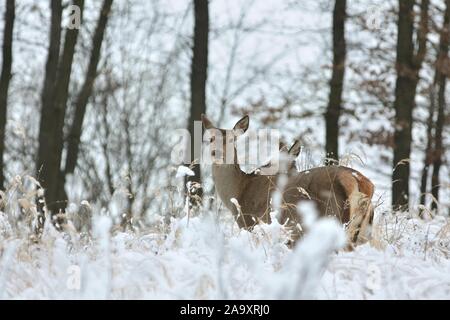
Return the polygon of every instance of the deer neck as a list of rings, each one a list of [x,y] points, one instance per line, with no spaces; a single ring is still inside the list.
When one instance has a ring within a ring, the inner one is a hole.
[[[216,190],[222,201],[227,208],[233,211],[235,210],[235,205],[229,200],[233,198],[239,201],[242,194],[242,191],[245,187],[246,183],[246,175],[240,168],[238,164],[212,164],[212,174]]]
[[[240,200],[240,196],[245,185],[246,175],[240,168],[237,157],[237,152],[234,147],[233,164],[224,163],[220,164],[214,163],[212,166],[212,174],[216,190],[218,194],[225,206],[233,212],[235,212],[236,207],[230,200],[234,198],[239,201]]]

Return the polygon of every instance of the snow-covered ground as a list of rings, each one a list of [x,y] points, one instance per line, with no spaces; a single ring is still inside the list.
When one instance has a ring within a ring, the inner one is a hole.
[[[310,232],[293,251],[282,244],[286,239],[286,231],[277,222],[259,227],[252,233],[240,230],[228,217],[210,212],[204,212],[195,217],[175,219],[168,225],[161,224],[152,229],[130,233],[110,232],[111,222],[107,216],[94,217],[92,238],[75,233],[63,235],[47,225],[42,241],[39,245],[32,243],[26,236],[16,236],[6,214],[0,215],[0,299],[66,299],[89,298],[124,299],[300,299],[304,298],[337,299],[450,299],[450,219],[438,216],[433,219],[421,220],[408,213],[392,214],[377,212],[372,241],[349,252],[338,250],[344,243],[344,234],[340,226],[331,218],[314,221]]]

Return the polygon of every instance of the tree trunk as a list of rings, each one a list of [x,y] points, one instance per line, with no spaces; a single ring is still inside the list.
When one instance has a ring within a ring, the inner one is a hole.
[[[46,124],[52,127],[54,139],[54,145],[49,148],[54,151],[47,156],[47,163],[51,165],[48,169],[51,173],[51,178],[48,180],[53,182],[47,186],[47,203],[51,212],[56,213],[62,210],[66,207],[65,198],[59,197],[61,188],[64,188],[60,184],[61,178],[60,171],[62,154],[64,143],[64,128],[67,106],[69,85],[72,71],[72,67],[79,30],[78,28],[66,29],[63,51],[59,63],[57,75],[57,82],[55,87],[53,111],[54,124]],[[77,6],[80,10],[81,15],[84,8],[84,0],[73,0],[73,5]]]
[[[101,48],[113,0],[104,0],[93,37],[92,46],[88,68],[84,82],[75,102],[75,114],[73,122],[71,126],[68,138],[67,156],[63,176],[63,183],[67,174],[74,172],[77,163],[82,127],[88,101],[91,95],[97,74],[97,69],[101,53]],[[60,187],[63,188],[64,184]]]
[[[439,197],[440,181],[439,176],[440,170],[442,163],[442,157],[444,152],[443,147],[443,143],[442,134],[444,126],[446,103],[445,91],[446,87],[446,77],[444,74],[439,81],[438,108],[438,115],[436,123],[435,138],[435,147],[433,161],[432,183],[431,192],[434,199],[431,206],[432,209],[437,209],[437,202],[439,201]]]
[[[434,123],[434,118],[436,106],[435,99],[435,82],[430,87],[430,99],[429,116],[427,122],[427,143],[425,153],[424,165],[422,170],[420,192],[420,204],[425,207],[426,203],[426,199],[427,189],[428,182],[429,168],[432,163],[433,143],[433,134],[432,134]],[[420,216],[422,213],[422,209],[420,209]]]
[[[52,193],[46,189],[55,184],[54,175],[55,167],[59,168],[59,165],[55,163],[53,159],[48,158],[54,152],[53,147],[57,138],[54,134],[54,126],[56,119],[53,113],[54,109],[54,103],[57,74],[58,69],[61,38],[61,30],[62,8],[61,0],[51,0],[51,21],[48,53],[45,71],[45,75],[41,98],[42,102],[39,136],[39,142],[38,157],[36,165],[38,172],[38,177],[41,184],[46,191],[46,197]],[[38,211],[43,214],[42,202],[38,202]]]
[[[15,0],[6,0],[5,22],[3,35],[2,62],[2,68],[0,78],[0,189],[3,189],[5,184],[4,177],[4,163],[5,141],[5,135],[7,116],[7,107],[9,83],[12,76],[11,70],[12,68],[12,53],[13,31],[15,16]]]
[[[438,114],[435,126],[434,138],[432,134],[433,124],[433,120],[431,119],[431,123],[428,123],[428,139],[427,148],[430,144],[430,149],[427,153],[428,166],[433,165],[431,193],[434,198],[431,205],[431,209],[436,209],[439,198],[439,173],[442,162],[443,149],[442,140],[442,134],[444,125],[446,102],[445,89],[446,91],[446,77],[450,75],[448,54],[449,50],[450,18],[450,0],[446,0],[446,7],[444,15],[444,20],[440,35],[439,50],[437,56],[435,70],[435,75],[433,87],[433,93],[438,87],[438,95],[437,100],[438,110]],[[435,113],[435,107],[433,107],[430,113]],[[435,105],[435,99],[433,96],[433,105]],[[421,201],[421,204],[425,204],[425,201]],[[426,188],[424,192],[426,194]]]
[[[439,201],[439,195],[440,183],[439,174],[442,163],[442,157],[444,152],[443,147],[443,140],[442,136],[445,123],[445,111],[447,106],[445,93],[446,89],[446,79],[450,74],[449,57],[448,57],[450,37],[450,0],[446,0],[446,6],[443,25],[440,36],[440,43],[438,56],[436,66],[436,71],[437,85],[439,86],[438,97],[438,113],[435,132],[434,143],[433,169],[432,176],[432,187],[431,191],[433,196],[436,201],[432,201],[432,209],[437,209],[437,201]]]
[[[428,31],[428,12],[429,0],[422,0],[421,5],[419,29],[417,33],[417,52],[415,52],[415,44],[413,43],[414,23],[414,0],[399,0],[398,28],[397,49],[396,65],[397,75],[394,107],[395,111],[394,140],[394,149],[392,183],[392,204],[395,209],[407,209],[409,200],[409,186],[410,166],[409,161],[411,149],[411,140],[413,120],[412,117],[415,101],[416,90],[418,81],[419,73],[426,51],[426,39]]]
[[[346,0],[336,0],[333,15],[333,65],[332,76],[330,84],[329,102],[325,116],[326,126],[326,154],[327,158],[338,160],[339,155],[338,150],[339,126],[339,119],[341,112],[343,86],[345,71],[346,51],[345,30],[346,8]],[[335,161],[329,161],[325,161],[330,164]]]
[[[194,36],[193,55],[191,65],[191,74],[190,78],[191,86],[191,98],[190,113],[188,125],[188,129],[191,136],[191,141],[194,136],[194,121],[201,121],[201,114],[206,112],[206,89],[208,58],[208,45],[209,23],[209,17],[208,0],[194,0],[194,9],[195,17]],[[188,181],[201,183],[200,164],[195,164],[193,168],[195,175],[188,177]],[[197,141],[193,141],[197,143],[191,143],[191,157],[198,153],[198,149],[196,150],[196,144],[200,143]],[[203,192],[199,189],[197,195],[201,197]]]

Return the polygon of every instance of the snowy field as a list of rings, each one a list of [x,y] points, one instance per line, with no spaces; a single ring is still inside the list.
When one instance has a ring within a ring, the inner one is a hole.
[[[311,231],[293,251],[285,246],[286,232],[277,222],[259,227],[252,233],[239,230],[226,214],[218,217],[216,213],[203,212],[194,217],[171,220],[170,224],[156,223],[152,229],[126,233],[111,230],[111,220],[106,216],[94,216],[92,237],[78,233],[64,234],[57,232],[47,223],[41,244],[34,244],[11,223],[6,213],[0,215],[0,298],[7,299],[212,299],[450,299],[450,219],[438,216],[433,219],[421,220],[408,213],[388,214],[378,210],[373,230],[373,240],[351,252],[343,252],[344,234],[341,227],[332,219],[310,220]]]

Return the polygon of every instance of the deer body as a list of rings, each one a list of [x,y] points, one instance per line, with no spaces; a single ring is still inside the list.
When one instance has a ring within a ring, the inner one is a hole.
[[[350,241],[356,243],[364,242],[369,239],[368,228],[372,222],[373,216],[373,209],[370,200],[373,195],[373,184],[359,172],[353,169],[342,166],[327,166],[323,167],[319,167],[304,171],[298,173],[289,178],[288,182],[283,192],[283,202],[288,204],[281,209],[281,222],[284,223],[290,221],[294,224],[300,222],[301,218],[298,214],[296,206],[299,202],[306,199],[314,201],[317,205],[320,216],[335,216],[342,224],[348,224],[347,229],[348,236]],[[298,238],[302,233],[301,229],[298,233],[295,229],[294,238]]]
[[[221,165],[213,164],[212,169],[213,178],[216,188],[217,193],[224,204],[233,214],[240,228],[252,228],[259,220],[268,223],[270,220],[268,213],[271,189],[274,184],[275,177],[271,176],[263,176],[251,174],[247,174],[241,170],[238,164],[231,164]],[[240,211],[231,200],[236,199],[240,207]]]
[[[280,212],[280,223],[285,224],[292,230],[292,236],[294,241],[298,239],[304,231],[301,227],[301,215],[298,214],[297,205],[300,201],[313,200],[317,205],[320,216],[336,216],[342,223],[347,224],[347,232],[349,240],[354,243],[367,242],[368,230],[373,218],[373,210],[370,201],[373,195],[373,184],[359,172],[353,169],[341,166],[327,166],[314,168],[306,171],[292,173],[292,169],[287,176],[287,182],[281,191],[282,201]],[[214,163],[212,169],[213,178],[217,193],[226,207],[232,212],[239,227],[249,229],[259,222],[270,223],[271,200],[273,193],[277,191],[277,185],[278,175],[260,175],[253,173],[248,174],[242,171],[234,155],[234,164]],[[236,125],[235,130],[243,126],[245,130],[248,126],[248,118],[243,117]],[[203,121],[207,129],[213,126],[205,117]],[[236,199],[237,203],[231,200]]]

